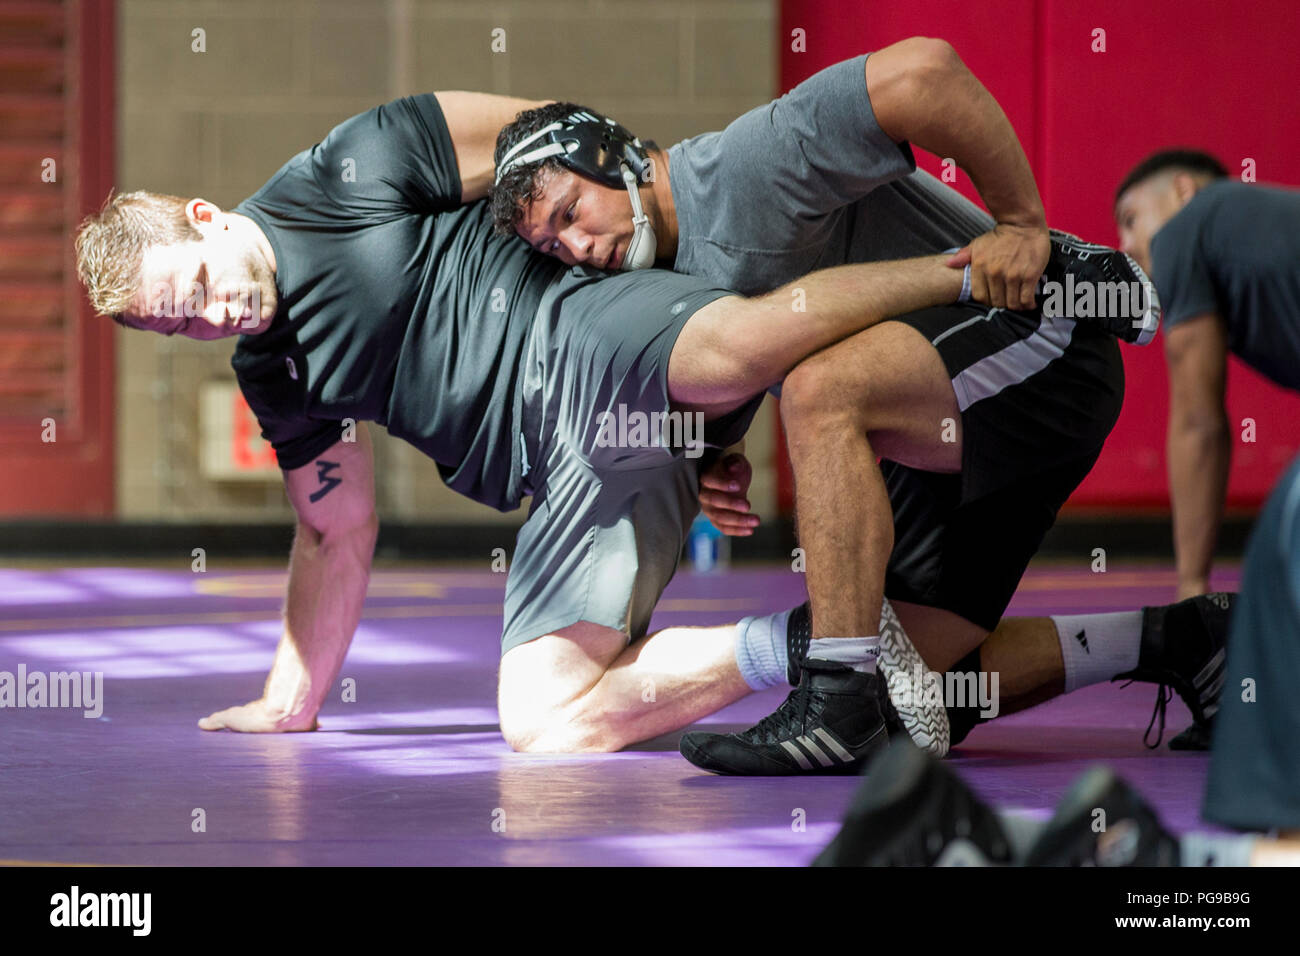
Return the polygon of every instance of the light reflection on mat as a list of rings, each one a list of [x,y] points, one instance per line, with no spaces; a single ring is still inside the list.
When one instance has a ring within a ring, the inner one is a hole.
[[[345,703],[334,686],[321,713],[322,733],[265,736],[201,732],[194,723],[212,710],[245,702],[258,693],[280,631],[278,598],[197,593],[189,570],[109,569],[95,573],[0,571],[0,628],[27,620],[43,625],[29,633],[0,630],[0,665],[105,671],[105,721],[83,720],[78,711],[0,710],[0,859],[178,865],[607,864],[804,865],[830,836],[859,782],[854,778],[737,779],[703,775],[676,754],[675,734],[615,755],[534,756],[512,753],[499,734],[496,701],[502,576],[482,571],[428,571],[447,596],[423,601],[395,593],[424,577],[420,569],[376,574],[389,597],[372,598],[342,675],[356,679],[357,703]],[[1196,827],[1206,762],[1204,754],[1148,753],[1141,744],[1155,688],[1102,685],[981,727],[951,763],[979,794],[1000,804],[1046,814],[1083,767],[1105,758],[1141,788],[1174,831]],[[785,567],[746,569],[716,576],[678,574],[657,616],[678,624],[717,622],[802,601],[804,579]],[[1170,568],[1117,568],[1098,576],[1080,567],[1032,570],[1011,611],[1109,610],[1168,600],[1173,578]],[[749,697],[701,722],[702,729],[741,729],[772,710],[784,693],[778,689]],[[188,815],[195,806],[207,809],[208,832],[191,834]],[[283,569],[222,576],[264,582],[282,581]],[[1187,718],[1177,700],[1169,707],[1171,728]],[[804,833],[791,829],[794,808],[807,812]],[[171,615],[155,627],[139,627],[146,615]],[[492,829],[496,810],[504,812],[505,830]],[[69,628],[72,619],[101,623]]]

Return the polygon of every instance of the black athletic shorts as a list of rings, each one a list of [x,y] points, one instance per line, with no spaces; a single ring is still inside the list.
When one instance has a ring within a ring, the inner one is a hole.
[[[889,598],[948,610],[988,630],[995,628],[1062,504],[1090,471],[1118,417],[1124,395],[1124,372],[1117,339],[1099,329],[1064,318],[1045,318],[1039,313],[971,306],[951,306],[914,312],[896,319],[917,329],[935,346],[947,368],[961,410],[962,472],[958,475],[936,474],[885,461],[881,464],[894,512],[895,544],[886,573],[885,592]]]

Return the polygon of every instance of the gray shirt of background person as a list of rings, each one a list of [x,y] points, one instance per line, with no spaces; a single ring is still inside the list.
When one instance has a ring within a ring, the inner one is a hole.
[[[1300,390],[1300,191],[1219,180],[1203,188],[1153,236],[1151,247],[1152,276],[1162,303],[1166,329],[1204,313],[1217,313],[1226,322],[1228,349],[1279,385]]]
[[[706,278],[747,295],[764,293],[815,270],[847,263],[913,257],[963,245],[993,227],[994,221],[976,205],[917,167],[909,145],[895,143],[880,129],[867,97],[864,55],[820,71],[778,99],[742,115],[724,129],[690,138],[669,147],[670,183],[680,234],[673,270]]]

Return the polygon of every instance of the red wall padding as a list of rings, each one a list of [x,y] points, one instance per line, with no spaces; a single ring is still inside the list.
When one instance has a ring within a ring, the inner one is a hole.
[[[1031,161],[1051,224],[1099,242],[1118,243],[1110,208],[1116,184],[1136,161],[1155,149],[1181,144],[1210,150],[1238,175],[1244,159],[1254,159],[1258,181],[1300,186],[1300,55],[1300,5],[1293,0],[1259,0],[1251,4],[1224,4],[1203,0],[1091,0],[1086,5],[1052,0],[1004,0],[990,4],[940,0],[782,0],[779,40],[782,90],[830,64],[916,34],[946,38],[1005,109]],[[1071,500],[1071,508],[1162,507],[1168,503],[1164,442],[1168,396],[1161,340],[1146,348],[1123,347],[1128,378],[1125,408],[1096,467]],[[1236,437],[1229,491],[1230,506],[1257,506],[1300,446],[1300,396],[1282,390],[1232,358],[1227,406]],[[1092,53],[1093,29],[1105,29],[1106,52]],[[1243,444],[1241,422],[1254,418],[1256,442]],[[806,52],[791,51],[794,29],[805,30]],[[917,152],[920,165],[938,175],[939,159]],[[977,199],[964,174],[958,173],[957,189]]]

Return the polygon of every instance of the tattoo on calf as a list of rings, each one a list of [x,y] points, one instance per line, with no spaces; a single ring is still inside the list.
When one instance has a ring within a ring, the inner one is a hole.
[[[312,503],[316,503],[342,482],[342,477],[334,477],[331,473],[339,467],[339,463],[321,459],[316,462],[318,473],[318,478],[321,483],[321,487],[310,495],[309,499]]]

